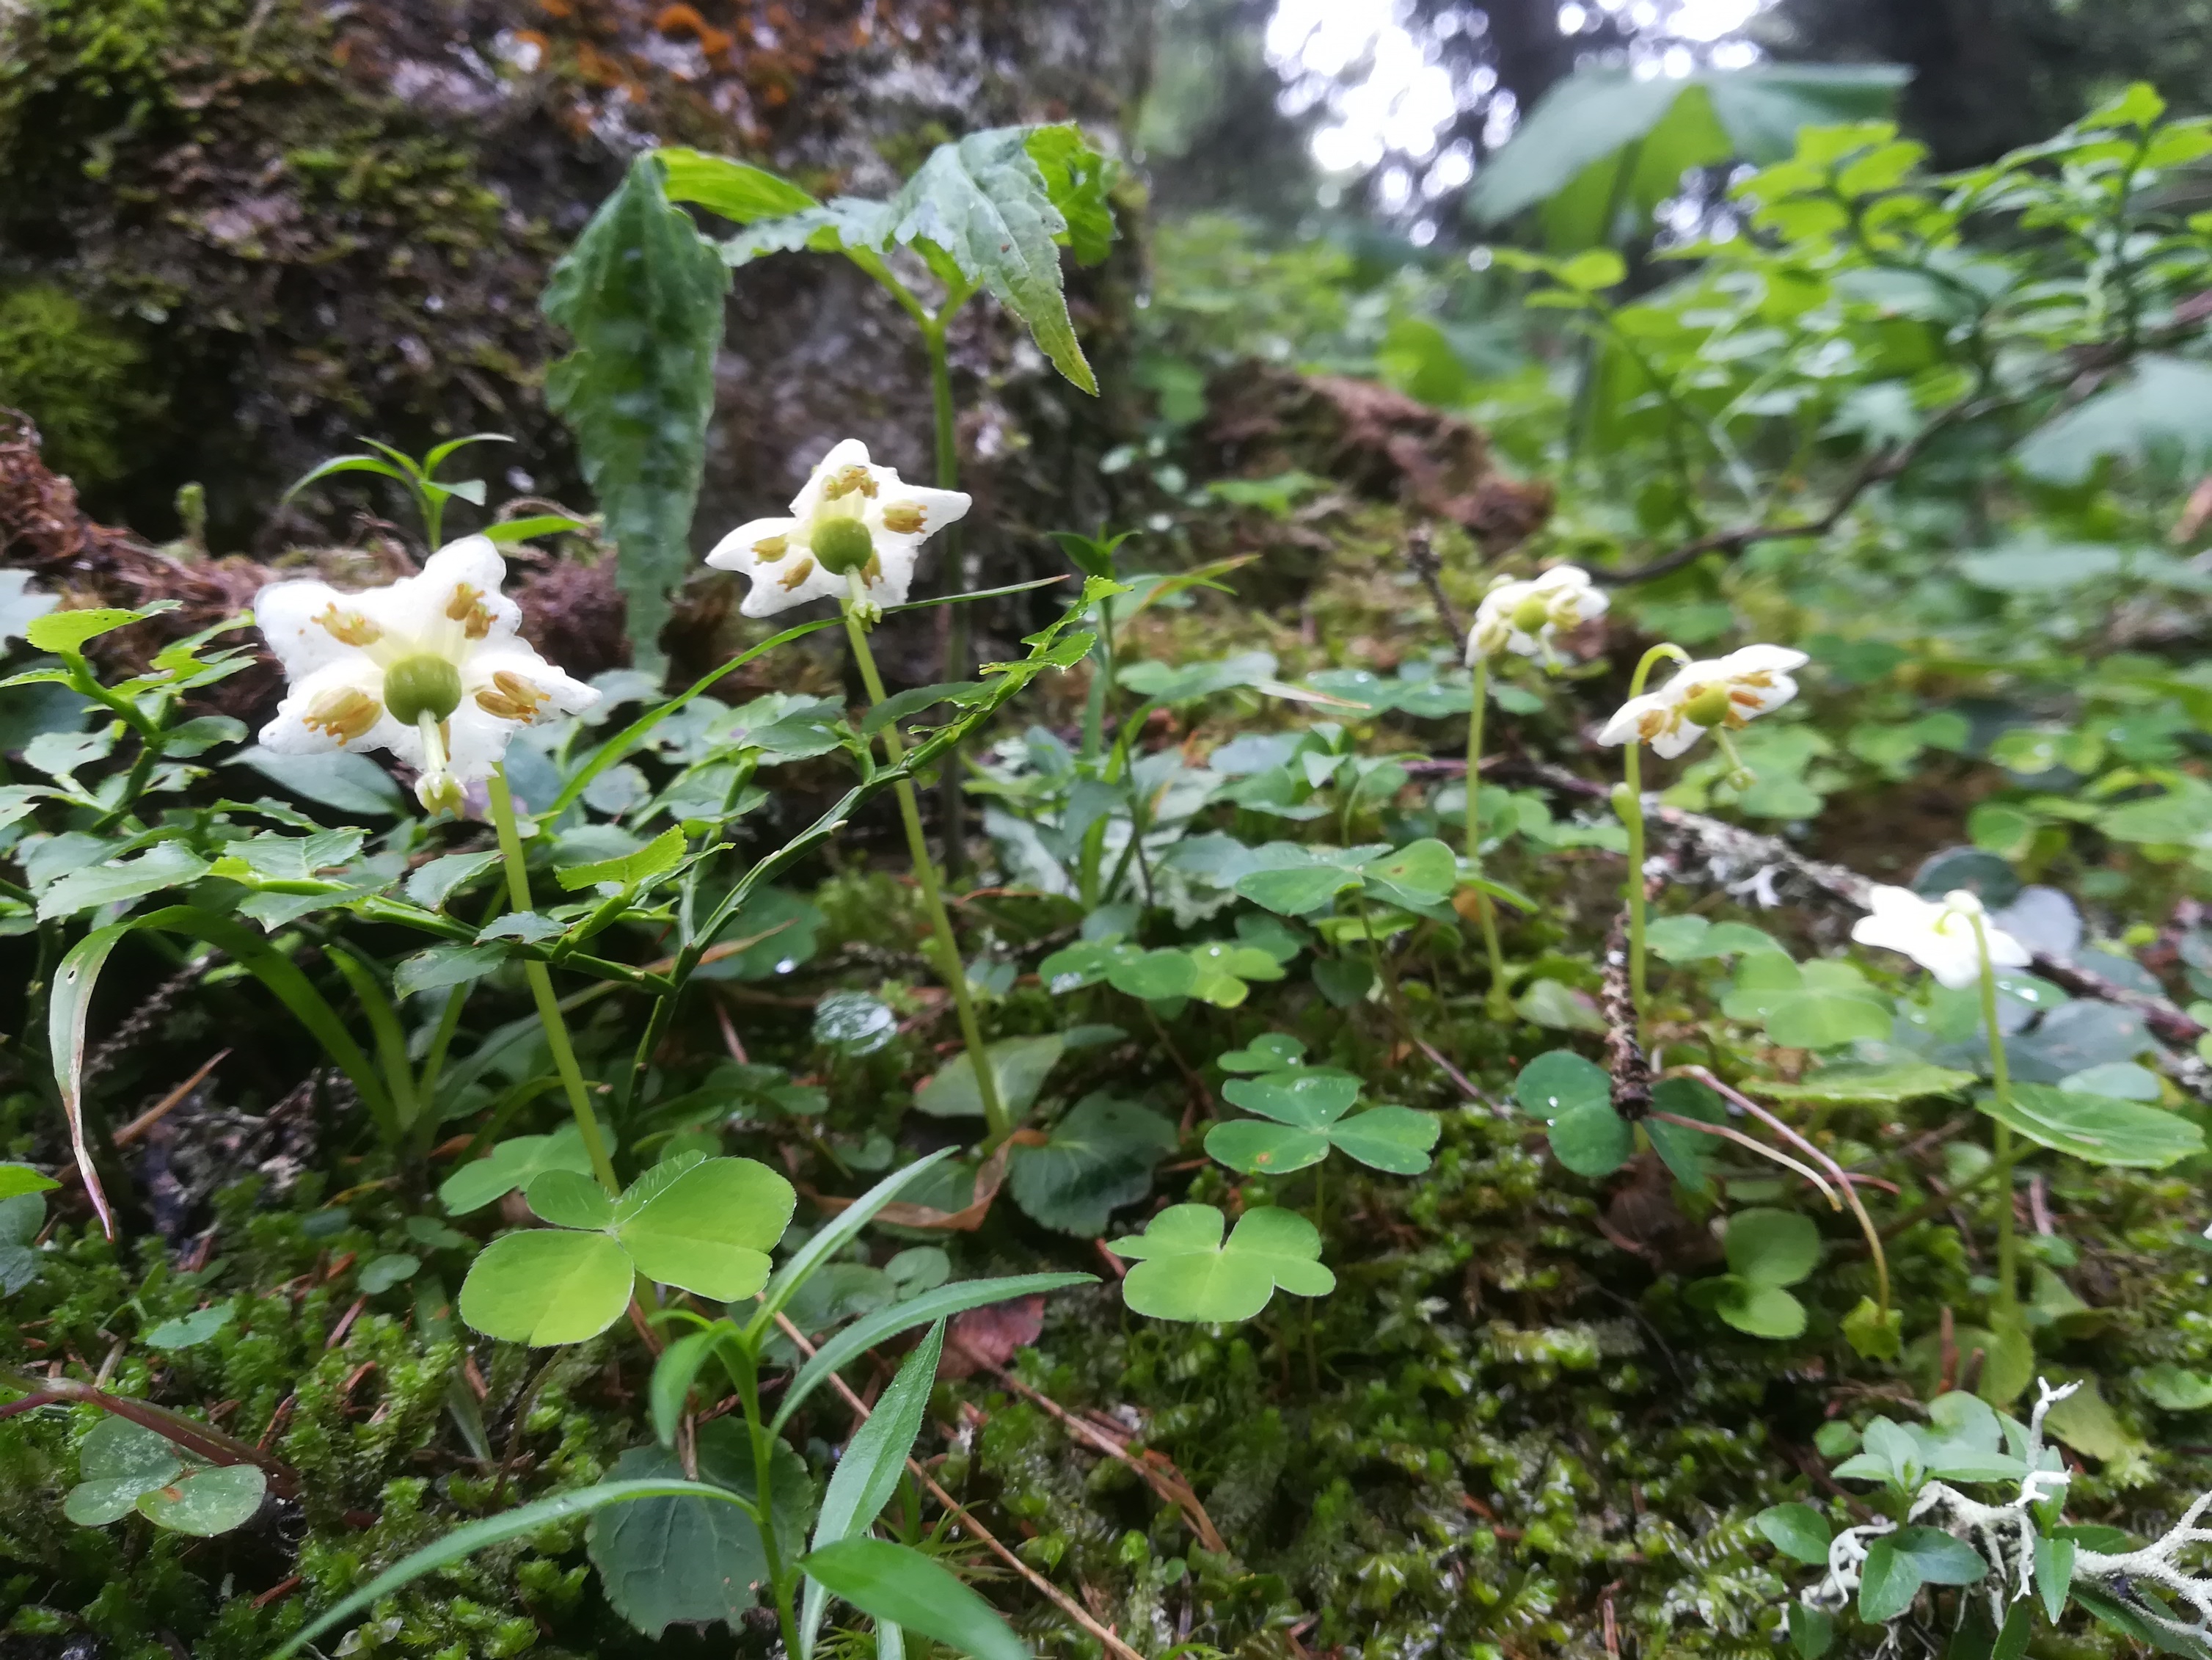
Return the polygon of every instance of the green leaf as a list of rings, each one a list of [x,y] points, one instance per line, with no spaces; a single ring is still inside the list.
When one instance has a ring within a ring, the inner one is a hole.
[[[1151,1219],[1144,1234],[1109,1242],[1108,1249],[1139,1262],[1121,1283],[1125,1302],[1133,1311],[1159,1319],[1224,1323],[1249,1318],[1262,1310],[1278,1286],[1296,1295],[1321,1296],[1334,1290],[1335,1276],[1318,1262],[1322,1240],[1313,1224],[1294,1212],[1271,1206],[1247,1210],[1224,1243],[1223,1213],[1208,1205],[1183,1204],[1169,1207]]]
[[[366,756],[343,751],[304,755],[279,755],[255,745],[230,758],[234,763],[249,768],[307,801],[350,815],[390,818],[405,811],[405,798],[387,771]]]
[[[620,1317],[631,1298],[633,1264],[621,1244],[604,1233],[529,1229],[495,1238],[472,1262],[459,1294],[459,1312],[469,1326],[492,1337],[539,1347],[579,1342],[598,1335]]]
[[[1715,1138],[1654,1117],[1643,1122],[1654,1149],[1676,1180],[1693,1191],[1703,1192],[1711,1188],[1708,1164]],[[1661,1079],[1652,1089],[1652,1104],[1656,1111],[1666,1112],[1697,1122],[1719,1125],[1726,1122],[1726,1111],[1716,1092],[1694,1079]]]
[[[2114,1098],[2076,1093],[2047,1085],[2014,1084],[2005,1101],[1990,1094],[1977,1098],[1979,1109],[2039,1145],[2089,1163],[2120,1168],[2162,1169],[2204,1150],[2203,1133],[2198,1126],[2172,1112]]]
[[[181,1475],[186,1466],[176,1445],[149,1428],[119,1417],[102,1416],[87,1432],[79,1448],[79,1484],[64,1498],[64,1515],[81,1526],[103,1526],[132,1512],[140,1494],[155,1490]]]
[[[439,1187],[439,1198],[450,1214],[459,1216],[483,1207],[518,1188],[527,1189],[542,1171],[565,1171],[589,1175],[592,1169],[579,1129],[572,1123],[550,1134],[514,1137],[495,1144],[483,1158],[462,1165]]]
[[[1802,1660],[1820,1660],[1832,1644],[1834,1631],[1833,1614],[1799,1600],[1791,1602],[1788,1612],[1788,1627],[1792,1646]]]
[[[1613,1109],[1610,1074],[1586,1059],[1568,1050],[1550,1050],[1534,1058],[1516,1076],[1514,1096],[1523,1110],[1551,1125],[1550,1140],[1555,1155],[1567,1170],[1593,1178],[1607,1175],[1625,1163],[1633,1151],[1633,1128]]]
[[[154,892],[193,882],[207,873],[210,864],[177,841],[164,841],[132,857],[110,860],[72,872],[47,885],[39,900],[38,916],[43,921],[103,906],[129,903]]]
[[[165,1351],[173,1351],[192,1347],[207,1341],[231,1323],[235,1313],[231,1303],[224,1302],[160,1323],[145,1333],[143,1340],[149,1347]]]
[[[906,1546],[875,1538],[848,1537],[811,1552],[799,1565],[830,1592],[879,1620],[920,1633],[978,1660],[1030,1660],[1028,1648],[982,1597],[931,1558]]]
[[[621,1219],[617,1235],[638,1269],[652,1280],[726,1303],[750,1297],[766,1285],[773,1266],[769,1253],[787,1229],[796,1202],[796,1192],[786,1178],[754,1159],[714,1158],[689,1170]]]
[[[1988,1572],[1988,1564],[1969,1544],[1949,1533],[1930,1526],[1907,1526],[1888,1537],[1897,1554],[1909,1557],[1918,1577],[1923,1583],[1950,1585],[1972,1584],[1980,1581]]]
[[[2048,1619],[2056,1623],[2064,1610],[2074,1574],[2077,1548],[2074,1540],[2046,1537],[2037,1538],[2034,1561],[2034,1581]]]
[[[722,1622],[735,1631],[768,1575],[767,1554],[760,1527],[744,1508],[689,1495],[643,1499],[593,1516],[586,1537],[588,1552],[611,1605],[638,1631],[658,1640],[670,1624]],[[697,1469],[702,1481],[753,1502],[757,1497],[751,1446],[742,1422],[721,1417],[698,1426]],[[812,1500],[812,1483],[804,1459],[780,1440],[772,1450],[770,1493],[779,1541],[787,1554],[802,1535]],[[676,1455],[656,1445],[623,1451],[610,1473],[611,1481],[681,1480],[684,1468]]]
[[[654,151],[663,170],[666,196],[670,201],[695,203],[740,225],[796,213],[820,205],[816,198],[799,185],[771,172],[741,161],[673,146]]]
[[[465,944],[449,942],[435,946],[403,959],[393,970],[392,994],[402,1000],[423,992],[450,989],[453,986],[471,982],[496,970],[509,956],[497,943]]]
[[[752,1317],[755,1328],[764,1328],[812,1274],[853,1239],[884,1205],[892,1201],[899,1193],[954,1156],[957,1148],[946,1146],[888,1175],[819,1228],[788,1257],[765,1292],[762,1310]]]
[[[60,1183],[27,1165],[13,1164],[0,1164],[0,1202],[20,1195],[40,1193],[58,1188]]]
[[[1806,1280],[1818,1264],[1821,1248],[1818,1231],[1811,1219],[1797,1213],[1755,1207],[1731,1215],[1723,1243],[1731,1271],[1757,1286],[1786,1286]]]
[[[1380,859],[1366,861],[1360,867],[1365,876],[1419,897],[1440,900],[1449,897],[1458,881],[1458,863],[1451,848],[1440,840],[1426,837]]]
[[[1334,1146],[1358,1162],[1389,1173],[1406,1176],[1419,1175],[1430,1168],[1431,1152],[1440,1135],[1440,1123],[1433,1114],[1399,1105],[1383,1104],[1369,1109],[1335,1123],[1328,1133]]]
[[[732,1328],[726,1320],[711,1328],[694,1330],[670,1342],[656,1360],[649,1384],[649,1412],[657,1438],[664,1447],[672,1447],[696,1377],[714,1356],[715,1346]]]
[[[1043,172],[1029,151],[1031,128],[987,129],[937,148],[892,200],[890,240],[903,246],[923,242],[943,251],[969,283],[985,289],[1027,325],[1038,346],[1066,379],[1086,392],[1097,393],[1097,380],[1083,354],[1066,311],[1056,239],[1069,233],[1069,222],[1054,204]]]
[[[1863,1358],[1880,1360],[1895,1360],[1902,1352],[1902,1310],[1893,1306],[1884,1312],[1869,1296],[1863,1296],[1841,1323],[1843,1333],[1854,1351]]]
[[[1094,1276],[1080,1274],[1048,1273],[964,1281],[942,1286],[859,1319],[829,1339],[796,1374],[779,1404],[773,1427],[779,1431],[801,1402],[838,1368],[873,1346],[902,1331],[992,1303],[1096,1282]]]
[[[1065,123],[1035,127],[1030,131],[1024,146],[1043,178],[1049,199],[1068,224],[1066,240],[1079,264],[1088,267],[1105,259],[1116,231],[1109,196],[1117,164],[1092,148],[1075,125]],[[1112,576],[1112,550],[1126,535],[1103,544],[1106,563],[1091,574]]]
[[[212,1536],[230,1531],[252,1519],[261,1507],[267,1487],[266,1473],[253,1464],[191,1469],[175,1481],[140,1494],[134,1507],[149,1520],[169,1530],[197,1537]]]
[[[1798,1561],[1812,1566],[1826,1566],[1832,1531],[1826,1517],[1810,1505],[1792,1501],[1768,1508],[1753,1518],[1754,1523],[1774,1546]]]
[[[2048,422],[2024,440],[2014,452],[2016,463],[2033,478],[2069,487],[2087,481],[2096,461],[2107,457],[2138,464],[2162,455],[2174,459],[2183,469],[2201,471],[2212,456],[2212,365],[2156,353],[2139,356],[2125,377],[2111,382]]]
[[[945,1325],[941,1321],[934,1324],[880,1396],[869,1417],[853,1433],[834,1469],[816,1523],[811,1547],[817,1551],[847,1537],[865,1535],[897,1488],[911,1450],[923,1425],[941,1353]],[[811,1645],[823,1616],[826,1592],[819,1581],[809,1579],[804,1595],[800,1627],[806,1644]]]
[[[729,276],[720,255],[664,193],[662,164],[651,154],[641,155],[552,272],[540,303],[547,317],[573,337],[576,349],[546,371],[546,401],[575,434],[583,475],[603,508],[605,536],[619,549],[617,579],[626,600],[629,638],[640,663],[659,661],[658,637],[675,589],[690,571],[689,532],[703,469],[705,434],[714,405],[714,374]]]
[[[1161,949],[1111,961],[1107,970],[1107,982],[1122,993],[1147,1000],[1158,1000],[1189,995],[1199,982],[1200,970],[1189,952]]]
[[[1883,1624],[1905,1612],[1920,1590],[1922,1580],[1911,1556],[1898,1549],[1895,1535],[1877,1537],[1872,1543],[1863,1566],[1857,1603],[1859,1617],[1869,1623]]]
[[[362,1267],[357,1276],[357,1282],[362,1291],[372,1295],[379,1294],[412,1278],[422,1268],[421,1258],[409,1253],[387,1253],[375,1256]]]
[[[1040,1225],[1084,1238],[1103,1234],[1113,1210],[1143,1199],[1150,1190],[1154,1166],[1178,1145],[1174,1123],[1147,1108],[1099,1091],[1086,1096],[1052,1127],[1043,1146],[1016,1146],[1009,1157],[1008,1190],[1017,1206]]]
[[[644,847],[630,854],[606,860],[556,869],[556,879],[564,891],[574,891],[605,884],[616,885],[627,891],[672,870],[682,861],[688,842],[681,827],[672,827]]]
[[[179,602],[168,599],[138,609],[91,608],[49,611],[23,625],[22,636],[34,650],[70,655],[81,655],[83,646],[91,640],[123,627],[176,608]]]
[[[1713,1305],[1716,1312],[1729,1325],[1749,1335],[1775,1340],[1787,1340],[1801,1335],[1807,1326],[1807,1315],[1802,1304],[1791,1293],[1778,1286],[1753,1283],[1735,1275],[1722,1276]]]
[[[2166,1411],[2195,1412],[2212,1405],[2212,1378],[2201,1372],[2189,1371],[2170,1363],[2160,1363],[2144,1369],[2136,1378],[2137,1389],[2154,1405]]]
[[[696,1497],[732,1506],[743,1505],[742,1496],[707,1483],[659,1479],[601,1483],[523,1505],[456,1529],[413,1554],[352,1592],[294,1635],[271,1654],[269,1660],[284,1660],[362,1610],[427,1574],[464,1560],[478,1550],[537,1533],[562,1521],[617,1505],[662,1497]]]
[[[1874,1065],[1848,1063],[1820,1067],[1795,1083],[1751,1079],[1741,1086],[1750,1093],[1773,1099],[1804,1102],[1812,1104],[1896,1104],[1925,1098],[1959,1093],[1975,1082],[1975,1075],[1914,1060]]]
[[[614,1222],[615,1201],[592,1176],[566,1170],[550,1170],[538,1174],[528,1184],[524,1197],[531,1210],[541,1219],[557,1226],[588,1230],[605,1230]]]
[[[1328,1155],[1333,1142],[1325,1132],[1254,1120],[1218,1122],[1207,1132],[1204,1144],[1208,1155],[1228,1168],[1247,1174],[1283,1175],[1321,1163]]]
[[[1017,1119],[1033,1104],[1047,1077],[1064,1053],[1064,1041],[1057,1035],[1000,1039],[986,1046],[1001,1104]],[[965,1049],[942,1067],[915,1094],[915,1107],[921,1112],[935,1117],[983,1116],[984,1108],[974,1070],[974,1057]]]
[[[1874,990],[1841,992],[1809,988],[1780,994],[1771,1004],[1764,1018],[1767,1036],[1773,1043],[1784,1047],[1824,1050],[1861,1039],[1882,1039],[1890,1037],[1895,1023],[1889,1000]]]

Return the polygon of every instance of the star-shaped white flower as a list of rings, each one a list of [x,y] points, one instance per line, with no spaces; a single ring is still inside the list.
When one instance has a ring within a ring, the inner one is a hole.
[[[490,538],[472,535],[434,552],[418,575],[359,593],[343,593],[317,580],[286,581],[261,588],[253,605],[256,622],[290,683],[277,714],[259,734],[263,746],[283,754],[383,750],[419,771],[416,794],[429,811],[457,809],[464,786],[489,777],[514,733],[524,726],[590,708],[600,694],[549,663],[517,635],[520,610],[499,591],[506,575],[504,560]]]
[[[1710,728],[1741,729],[1752,718],[1781,707],[1795,696],[1798,687],[1790,673],[1809,660],[1804,652],[1765,644],[1746,647],[1719,660],[1689,662],[1662,688],[1627,701],[1598,734],[1601,744],[1645,743],[1662,757],[1674,758],[1686,751]]]
[[[751,586],[740,610],[748,617],[763,617],[808,601],[842,593],[860,620],[872,624],[885,606],[905,603],[921,546],[927,537],[964,516],[971,504],[969,495],[906,484],[893,468],[871,464],[865,444],[848,439],[836,445],[819,462],[792,505],[790,517],[757,519],[728,533],[707,556],[709,565],[747,575]]]
[[[1588,572],[1573,565],[1559,565],[1527,581],[1502,577],[1494,581],[1480,605],[1468,639],[1467,662],[1471,667],[1479,657],[1493,656],[1503,649],[1528,658],[1540,658],[1549,667],[1558,665],[1555,636],[1606,614],[1610,596],[1595,586]]]
[[[1981,974],[1981,952],[1976,938],[1975,919],[1985,915],[1978,897],[1963,889],[1948,893],[1940,902],[1928,900],[1905,888],[1877,885],[1870,891],[1869,914],[1855,923],[1851,937],[1858,943],[1902,952],[1929,971],[1945,987],[1958,990],[1978,983]],[[1982,926],[1993,969],[2027,968],[2033,960],[2027,946],[1984,920]]]

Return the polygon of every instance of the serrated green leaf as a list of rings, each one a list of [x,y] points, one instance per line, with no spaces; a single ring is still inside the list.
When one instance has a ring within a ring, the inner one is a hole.
[[[133,856],[106,861],[70,873],[48,885],[40,895],[37,914],[43,921],[107,905],[126,903],[155,892],[194,882],[209,871],[210,862],[176,841],[161,842]]]
[[[575,349],[546,371],[546,401],[575,434],[582,471],[603,509],[605,537],[619,550],[617,580],[626,599],[629,636],[640,663],[659,661],[658,637],[675,589],[690,572],[689,531],[703,470],[705,432],[713,410],[714,366],[730,275],[720,256],[665,194],[661,162],[642,155],[552,272],[540,304],[547,316],[572,337]]]
[[[176,600],[163,600],[140,609],[90,608],[49,611],[23,623],[21,635],[34,650],[66,654],[81,654],[83,646],[94,638],[178,607]]]
[[[1016,1146],[1010,1155],[1008,1192],[1024,1213],[1043,1225],[1082,1237],[1096,1237],[1104,1231],[1113,1210],[1142,1199],[1150,1190],[1154,1166],[1178,1144],[1175,1126],[1160,1113],[1100,1091],[1085,1097],[1051,1128],[1043,1146]]]
[[[2038,1144],[2088,1163],[2123,1168],[2162,1169],[2204,1150],[2204,1134],[2199,1127],[2176,1113],[2114,1098],[2075,1093],[2050,1085],[2015,1084],[2004,1101],[1988,1094],[1977,1099],[1981,1110]]]

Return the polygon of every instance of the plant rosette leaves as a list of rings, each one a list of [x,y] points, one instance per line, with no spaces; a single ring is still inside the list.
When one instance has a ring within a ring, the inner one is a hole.
[[[2173,1112],[2112,1097],[2079,1093],[2045,1085],[2014,1084],[2003,1099],[1990,1092],[1977,1098],[1980,1110],[2037,1144],[2093,1164],[2160,1171],[2204,1150],[2204,1134],[2197,1125]]]
[[[1205,1140],[1208,1154],[1230,1168],[1247,1173],[1281,1174],[1319,1163],[1334,1146],[1363,1164],[1395,1174],[1415,1175],[1426,1170],[1440,1129],[1434,1116],[1400,1106],[1376,1106],[1347,1119],[1359,1095],[1359,1080],[1350,1074],[1327,1069],[1304,1069],[1231,1079],[1222,1088],[1225,1099],[1270,1122],[1231,1121],[1215,1125]]]
[[[460,1292],[459,1312],[468,1325],[491,1336],[540,1347],[581,1341],[607,1329],[628,1305],[635,1274],[725,1304],[750,1297],[766,1284],[773,1265],[769,1252],[782,1237],[795,1207],[796,1192],[784,1177],[756,1161],[684,1154],[643,1173],[619,1198],[610,1198],[587,1177],[560,1169],[544,1171],[532,1180],[525,1195],[534,1212],[554,1227],[508,1233],[492,1242],[472,1262]]]
[[[1523,1110],[1550,1125],[1550,1143],[1559,1163],[1574,1173],[1595,1179],[1609,1174],[1625,1164],[1634,1150],[1633,1129],[1613,1108],[1611,1076],[1588,1059],[1567,1050],[1552,1050],[1534,1058],[1516,1076],[1514,1097]]]
[[[1011,1151],[1007,1180],[1009,1194],[1024,1213],[1042,1225],[1081,1237],[1097,1237],[1104,1232],[1113,1210],[1141,1200],[1150,1192],[1155,1164],[1178,1145],[1175,1125],[1158,1112],[1102,1091],[1086,1096],[1051,1127],[1042,1145],[1015,1145]]]
[[[1054,1035],[1000,1039],[986,1046],[1000,1101],[1007,1112],[1018,1119],[1034,1104],[1048,1076],[1065,1052],[1065,1039]],[[975,1073],[974,1055],[964,1050],[947,1062],[915,1093],[915,1109],[934,1117],[983,1117],[985,1110]]]
[[[671,1624],[725,1622],[733,1632],[757,1599],[756,1588],[768,1578],[767,1553],[760,1529],[736,1505],[680,1496],[642,1499],[598,1511],[586,1532],[586,1548],[611,1605],[638,1631],[658,1640]],[[741,1422],[725,1417],[699,1425],[696,1438],[697,1479],[751,1499],[757,1493],[750,1441]],[[771,1495],[776,1537],[786,1561],[804,1538],[814,1509],[814,1486],[804,1458],[780,1438],[771,1450]],[[684,1477],[683,1462],[675,1453],[656,1445],[631,1449],[620,1455],[607,1479],[623,1481]]]
[[[1226,1219],[1219,1210],[1200,1203],[1170,1206],[1152,1219],[1144,1233],[1109,1242],[1107,1249],[1138,1262],[1122,1282],[1124,1301],[1135,1313],[1180,1322],[1224,1323],[1247,1320],[1264,1309],[1277,1288],[1301,1296],[1327,1296],[1336,1286],[1334,1274],[1318,1262],[1322,1241],[1314,1224],[1295,1213],[1273,1206],[1248,1210],[1224,1240]]]

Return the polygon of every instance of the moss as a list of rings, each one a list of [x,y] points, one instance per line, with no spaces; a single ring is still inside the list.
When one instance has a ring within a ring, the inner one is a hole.
[[[50,464],[86,484],[118,477],[129,465],[125,452],[134,423],[157,418],[162,400],[142,384],[147,353],[136,335],[91,312],[76,298],[49,284],[33,283],[0,293],[0,403],[23,410],[38,424]]]

